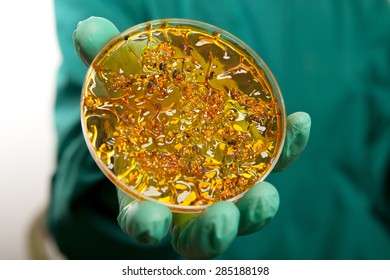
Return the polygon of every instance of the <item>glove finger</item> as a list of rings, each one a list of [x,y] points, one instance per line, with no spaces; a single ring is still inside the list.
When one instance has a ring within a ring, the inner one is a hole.
[[[249,234],[260,230],[266,226],[272,219],[276,214],[278,210],[279,206],[279,196],[278,192],[275,187],[271,184],[267,182],[260,182],[255,185],[251,188],[248,191],[236,204],[240,212],[240,218],[238,234],[243,235]]]
[[[297,112],[292,114],[287,117],[287,125],[286,136],[284,146],[279,159],[273,171],[275,172],[284,170],[298,158],[305,148],[307,144],[309,138],[311,126],[311,118],[307,113],[303,112]]]
[[[167,206],[149,201],[140,202],[134,200],[120,190],[118,188],[118,198],[120,206],[120,211],[117,219],[122,231],[126,233],[136,241],[140,243],[152,244],[160,242],[165,237],[169,231],[172,218],[172,213]]]
[[[210,259],[215,257],[226,251],[235,238],[237,234],[239,219],[239,212],[236,206],[232,202],[223,201],[214,204],[206,209],[203,213],[196,216],[185,214],[175,214],[174,221],[171,232],[172,236],[172,245],[176,252],[185,257],[192,259]]]
[[[102,48],[108,41],[119,33],[119,31],[113,23],[108,20],[104,18],[98,17],[91,17],[87,19],[78,23],[77,28],[73,34],[73,41],[77,52],[82,61],[88,66],[89,66],[95,57]]]

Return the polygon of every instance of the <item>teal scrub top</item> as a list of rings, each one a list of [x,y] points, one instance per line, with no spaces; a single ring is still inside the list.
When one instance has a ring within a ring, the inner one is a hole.
[[[63,254],[69,259],[175,259],[180,258],[171,247],[169,237],[157,245],[139,245],[123,233],[117,224],[118,206],[115,188],[99,170],[89,153],[83,138],[80,123],[80,92],[87,68],[79,60],[72,43],[72,34],[78,22],[92,16],[101,16],[110,20],[122,31],[136,24],[149,20],[169,17],[194,19],[210,23],[228,31],[243,40],[261,56],[274,74],[281,88],[288,113],[304,110],[312,116],[312,130],[308,146],[300,158],[286,171],[270,175],[267,179],[278,188],[281,200],[279,211],[273,221],[262,231],[246,236],[237,237],[229,249],[217,258],[224,259],[390,259],[390,40],[390,5],[388,0],[367,1],[363,0],[285,1],[231,0],[126,0],[109,1],[99,0],[55,0],[55,8],[58,37],[63,59],[58,75],[55,114],[58,143],[57,164],[52,183],[48,222],[50,231]]]

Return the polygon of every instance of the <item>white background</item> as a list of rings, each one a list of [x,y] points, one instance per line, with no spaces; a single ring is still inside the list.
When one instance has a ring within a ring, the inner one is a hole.
[[[277,280],[295,279],[304,280],[320,280],[343,279],[366,280],[372,279],[379,280],[389,280],[389,261],[351,261],[347,260],[337,261],[293,261],[243,260],[202,260],[196,261],[192,260],[180,260],[162,261],[148,260],[114,261],[110,260],[92,261],[55,261],[6,261],[0,262],[0,279],[30,279],[51,280],[88,279],[101,280],[129,279],[133,280],[137,279],[146,280],[165,279],[169,280],[180,279],[191,279],[252,280],[256,279]],[[257,271],[257,267],[268,268],[268,274],[241,274],[241,267],[245,273],[247,268]],[[127,275],[128,268],[132,271]]]
[[[55,142],[53,112],[53,106],[55,91],[55,81],[56,71],[60,62],[60,55],[56,39],[53,5],[52,0],[31,1],[27,0],[7,1],[0,10],[1,41],[0,46],[1,67],[0,133],[0,259],[27,259],[27,237],[31,223],[37,214],[47,205],[50,179],[54,167],[54,150]]]

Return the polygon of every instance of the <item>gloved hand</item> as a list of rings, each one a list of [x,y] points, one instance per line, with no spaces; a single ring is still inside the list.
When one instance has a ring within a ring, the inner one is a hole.
[[[171,228],[172,246],[179,254],[188,258],[202,259],[215,257],[225,251],[237,236],[255,232],[263,228],[275,215],[279,206],[279,195],[275,187],[266,181],[255,184],[236,204],[226,201],[218,202],[210,206],[202,214],[187,214],[173,213],[164,205],[148,201],[142,202],[136,201],[118,189],[118,196],[120,211],[118,218],[118,222],[123,231],[129,235],[135,240],[142,243],[156,243],[162,240]],[[92,17],[79,23],[74,34],[74,42],[77,52],[84,63],[88,66],[106,42],[119,33],[118,29],[108,20],[96,17]],[[301,112],[297,112],[287,117],[287,133],[283,150],[274,171],[283,170],[293,162],[301,153],[304,149],[308,140],[311,124],[311,120],[308,114]]]

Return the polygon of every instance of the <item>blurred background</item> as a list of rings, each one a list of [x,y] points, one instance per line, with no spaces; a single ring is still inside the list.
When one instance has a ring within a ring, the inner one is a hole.
[[[33,221],[47,204],[49,191],[49,184],[53,170],[55,139],[53,119],[52,115],[55,90],[55,78],[57,69],[61,60],[56,38],[52,0],[33,1],[24,0],[20,1],[9,1],[0,11],[0,17],[2,41],[0,45],[1,61],[1,104],[0,153],[1,157],[0,180],[0,259],[28,259],[28,235]]]

